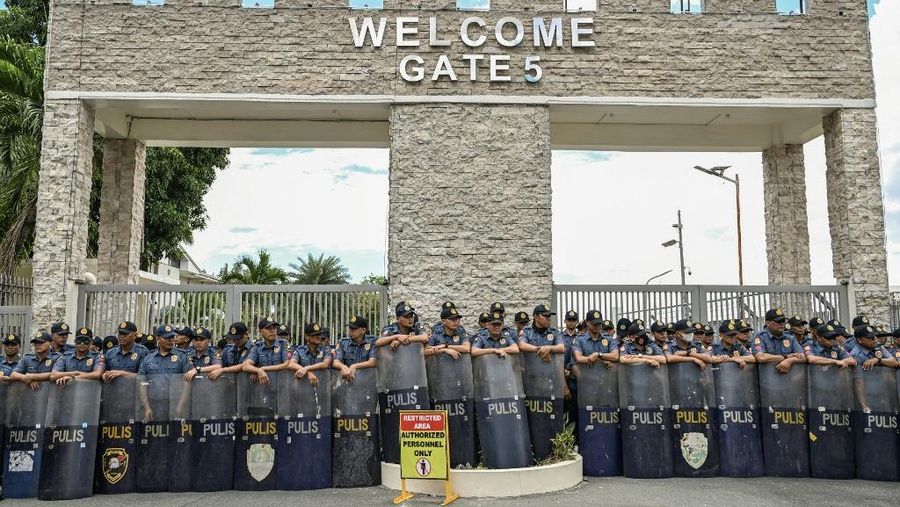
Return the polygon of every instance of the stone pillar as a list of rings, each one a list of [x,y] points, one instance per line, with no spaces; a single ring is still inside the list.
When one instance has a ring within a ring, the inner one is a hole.
[[[46,100],[44,106],[43,135],[39,181],[33,263],[33,330],[57,320],[65,318],[75,326],[76,284],[84,279],[88,231],[88,222],[92,167],[94,122],[94,111],[90,106],[79,100]]]
[[[829,221],[832,243],[834,276],[839,283],[848,285],[855,297],[856,305],[855,311],[864,314],[876,322],[889,322],[889,296],[885,231],[880,168],[877,141],[875,109],[840,109],[823,118],[827,170],[826,174]]]
[[[104,144],[103,169],[98,254],[98,279],[99,283],[124,284],[137,284],[138,274],[142,249],[144,219],[145,147],[140,141],[125,139],[107,139]]]
[[[811,276],[803,145],[782,145],[769,147],[762,153],[763,165],[767,265],[769,285],[787,285],[810,284]]]
[[[425,323],[437,322],[441,303],[447,299],[455,301],[471,327],[479,314],[495,299],[504,303],[510,316],[515,310],[531,311],[536,303],[552,304],[551,165],[549,109],[542,106],[501,106],[444,104],[436,105],[394,105],[391,118],[389,258],[390,301],[406,300],[418,308]]]

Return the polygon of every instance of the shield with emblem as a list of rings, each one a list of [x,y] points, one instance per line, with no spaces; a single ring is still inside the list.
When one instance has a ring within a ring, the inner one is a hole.
[[[113,485],[118,483],[125,475],[127,471],[129,462],[129,456],[124,448],[107,448],[102,456],[101,467],[103,476],[109,484]]]
[[[246,456],[246,462],[247,468],[250,474],[256,481],[261,482],[267,478],[274,468],[275,456],[275,451],[271,444],[267,443],[257,443],[251,445],[247,451]]]
[[[708,442],[706,434],[695,432],[684,433],[680,441],[680,449],[685,462],[695,469],[698,469],[706,462],[708,454]]]

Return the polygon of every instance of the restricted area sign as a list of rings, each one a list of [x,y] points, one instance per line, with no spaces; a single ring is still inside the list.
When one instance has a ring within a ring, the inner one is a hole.
[[[448,480],[449,458],[447,411],[408,410],[400,412],[400,453],[401,479],[425,479]]]

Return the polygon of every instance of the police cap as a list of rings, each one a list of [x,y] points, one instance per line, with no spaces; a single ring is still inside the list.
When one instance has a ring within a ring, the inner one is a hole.
[[[242,322],[233,322],[229,328],[229,332],[225,337],[232,340],[241,338],[244,335],[248,333],[248,329],[246,324]]]
[[[889,329],[885,326],[881,325],[876,325],[875,328],[876,336],[879,337],[886,337],[891,336],[891,333]]]
[[[570,310],[566,312],[565,319],[567,321],[577,321],[579,320],[579,316],[577,312],[573,310]]]
[[[773,321],[777,323],[786,323],[786,317],[783,310],[780,308],[774,308],[769,310],[765,314],[765,321]]]
[[[40,330],[35,333],[31,339],[31,343],[39,343],[50,342],[52,339],[49,333],[45,330]]]
[[[856,315],[852,320],[851,326],[855,329],[856,327],[863,326],[871,324],[869,320],[865,315]]]
[[[825,322],[821,317],[811,317],[808,323],[811,329],[815,329],[818,333],[818,327],[826,323]]]
[[[157,341],[156,337],[152,334],[147,334],[142,344],[150,350],[157,350]]]
[[[75,340],[77,342],[81,340],[86,340],[89,342],[93,340],[94,336],[92,331],[90,328],[82,327],[83,328],[78,328],[76,333]]]
[[[284,324],[280,324],[278,327],[277,336],[290,336],[291,332],[288,326]]]
[[[411,315],[415,315],[416,312],[414,308],[404,301],[400,301],[397,305],[395,309],[395,316],[400,317]]]
[[[614,329],[615,329],[615,325],[611,322],[613,321],[606,319],[608,320],[603,320],[602,324],[601,325],[601,329],[607,330]]]
[[[155,336],[161,338],[171,338],[176,335],[175,328],[170,325],[161,325],[156,328],[155,332]]]
[[[616,328],[619,333],[626,333],[631,325],[633,323],[629,319],[625,318],[621,318],[617,321]]]
[[[193,340],[201,339],[204,340],[211,340],[212,335],[210,330],[204,327],[197,327],[192,330],[191,336]],[[191,328],[185,328],[182,330],[189,329]]]
[[[820,336],[826,339],[831,339],[839,335],[840,333],[837,328],[829,324],[822,324],[816,328],[816,333]]]
[[[318,336],[322,334],[323,330],[322,326],[317,322],[312,322],[304,325],[304,334],[308,336]]]
[[[493,313],[489,314],[487,322],[492,323],[498,322],[502,323],[503,321],[503,314],[499,312],[491,312]]]
[[[665,332],[666,330],[666,324],[662,322],[658,321],[656,321],[651,324],[650,329],[651,332]]]
[[[94,337],[92,341],[92,345],[97,348],[102,349],[103,347],[103,338],[102,338],[98,336]]]
[[[540,315],[550,317],[548,316],[556,315],[556,313],[552,311],[542,304],[535,306],[532,315]]]
[[[502,314],[505,314],[505,306],[501,303],[499,302],[495,302],[490,305],[490,312],[498,312]]]
[[[633,323],[628,327],[627,332],[628,336],[634,336],[634,337],[646,335],[648,334],[646,327],[640,323]]]
[[[741,320],[737,321],[738,329],[741,332],[749,332],[753,331],[753,328],[748,321],[744,319],[739,319]]]
[[[454,302],[450,301],[445,301],[442,305],[442,309],[456,308],[456,306]]]
[[[720,323],[718,330],[721,335],[732,335],[737,334],[738,330],[738,326],[735,320],[725,320]]]
[[[20,337],[15,334],[11,333],[6,335],[3,341],[3,345],[20,345],[21,341]]]
[[[348,326],[351,329],[364,328],[368,328],[368,323],[367,319],[361,316],[355,316],[350,319]]]
[[[793,315],[795,316],[790,317],[787,322],[792,327],[800,326],[809,324],[808,323],[808,321],[803,319],[803,318],[798,315]]]
[[[442,319],[461,318],[461,315],[458,310],[454,307],[448,308],[443,308],[439,317]]]
[[[490,319],[490,315],[488,312],[484,312],[479,315],[479,323],[487,323]]]
[[[114,335],[108,335],[103,339],[102,346],[103,350],[108,350],[119,345],[118,338]]]
[[[278,326],[278,324],[273,318],[269,317],[262,317],[258,322],[258,329],[263,329],[267,328],[271,326]]]
[[[514,322],[518,323],[522,323],[526,324],[530,322],[530,318],[527,312],[521,311],[515,314]]]
[[[683,319],[674,323],[671,329],[673,331],[680,331],[687,334],[693,333],[696,329],[694,323],[687,319]],[[702,332],[702,323],[699,328]]]
[[[603,319],[600,311],[596,310],[589,310],[586,315],[585,320],[587,322],[594,325],[601,324],[603,321]]]
[[[127,321],[123,321],[118,324],[118,334],[129,334],[137,331],[137,326],[133,322]]]
[[[50,329],[51,334],[62,335],[66,335],[70,334],[70,330],[68,325],[64,322],[60,321],[55,323],[51,325],[51,331]]]
[[[876,334],[875,330],[870,326],[866,325],[862,325],[854,328],[853,334],[856,339],[865,338],[875,338]]]

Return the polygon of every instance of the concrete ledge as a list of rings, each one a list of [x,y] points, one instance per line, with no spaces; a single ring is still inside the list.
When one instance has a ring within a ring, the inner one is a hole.
[[[496,470],[450,470],[451,477],[455,491],[461,498],[484,497],[513,497],[559,491],[576,486],[582,481],[583,461],[581,456],[577,455],[576,459],[551,465],[523,468]],[[409,492],[436,496],[444,496],[444,481],[407,480],[407,488]],[[382,485],[393,490],[400,490],[400,465],[381,462]]]

